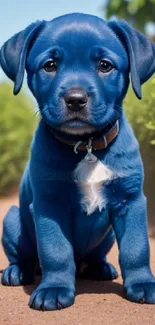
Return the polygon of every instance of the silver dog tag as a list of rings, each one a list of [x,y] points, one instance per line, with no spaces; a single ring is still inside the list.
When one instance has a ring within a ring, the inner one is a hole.
[[[87,146],[87,154],[84,158],[86,162],[91,163],[95,163],[97,161],[97,157],[93,154],[92,153],[92,146]]]

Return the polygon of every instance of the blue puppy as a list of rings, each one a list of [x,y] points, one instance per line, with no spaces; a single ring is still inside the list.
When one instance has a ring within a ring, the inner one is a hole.
[[[107,262],[106,257],[114,242],[116,236],[119,248],[119,260],[127,299],[136,302],[155,303],[155,280],[149,267],[149,249],[146,210],[146,201],[143,191],[143,167],[136,139],[122,109],[122,103],[128,89],[130,76],[133,89],[137,97],[141,99],[141,85],[150,78],[155,71],[155,45],[147,38],[123,21],[106,21],[94,16],[76,13],[63,16],[50,21],[39,21],[30,25],[7,41],[1,49],[1,66],[5,73],[14,83],[14,94],[18,93],[22,85],[25,68],[27,72],[28,85],[37,101],[41,117],[31,145],[31,154],[20,185],[20,207],[12,206],[4,220],[2,243],[10,264],[3,272],[2,284],[13,286],[33,283],[35,268],[39,262],[42,272],[41,282],[30,298],[29,306],[38,310],[52,310],[64,308],[73,304],[75,295],[75,275],[90,279],[111,280],[117,278],[117,272],[113,266]]]

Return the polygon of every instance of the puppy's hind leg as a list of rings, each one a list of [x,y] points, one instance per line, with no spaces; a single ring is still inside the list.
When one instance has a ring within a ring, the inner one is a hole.
[[[111,229],[106,235],[102,241],[99,245],[89,253],[87,255],[85,259],[87,266],[84,270],[79,276],[86,279],[102,281],[107,281],[116,279],[118,276],[117,270],[115,268],[112,264],[107,262],[107,260],[106,256],[114,244],[115,238],[113,230]]]
[[[4,250],[8,258],[10,265],[3,271],[2,278],[2,284],[10,286],[16,286],[28,284],[32,284],[34,277],[34,271],[37,257],[36,256],[36,252],[33,246],[25,225],[20,215],[18,206],[12,206],[7,213],[4,219],[3,224],[3,229],[2,242]]]

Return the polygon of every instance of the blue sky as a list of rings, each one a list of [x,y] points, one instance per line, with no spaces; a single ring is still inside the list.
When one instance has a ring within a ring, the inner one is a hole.
[[[53,18],[66,13],[75,12],[80,12],[94,14],[94,15],[103,16],[103,13],[101,9],[103,4],[103,0],[52,0],[1,0],[0,11],[0,46],[10,37],[17,32],[26,27],[30,23],[39,19],[51,20]],[[4,79],[4,75],[2,71],[0,71],[0,80]]]
[[[45,19],[50,20],[55,17],[66,13],[73,12],[82,12],[89,13],[101,16],[102,15],[101,8],[103,4],[103,0],[75,0],[77,1],[71,0],[53,0],[55,1],[49,0],[1,0],[0,13],[0,45],[9,37],[21,29],[22,29],[32,22],[38,19]]]

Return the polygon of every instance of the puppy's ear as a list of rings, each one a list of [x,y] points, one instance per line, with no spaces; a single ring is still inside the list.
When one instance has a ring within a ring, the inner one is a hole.
[[[129,24],[122,20],[118,21],[112,21],[108,22],[108,26],[113,30],[118,37],[125,48],[127,52],[129,60],[132,86],[135,93],[138,98],[141,99],[141,85],[145,82],[152,76],[155,71],[155,44],[141,33],[132,28]]]
[[[1,49],[0,54],[0,62],[1,66],[5,73],[14,83],[14,92],[15,96],[20,90],[23,82],[26,59],[28,52],[32,43],[42,27],[42,26],[44,22],[39,21],[30,25],[24,30],[16,34],[11,38],[7,41],[4,44]]]

